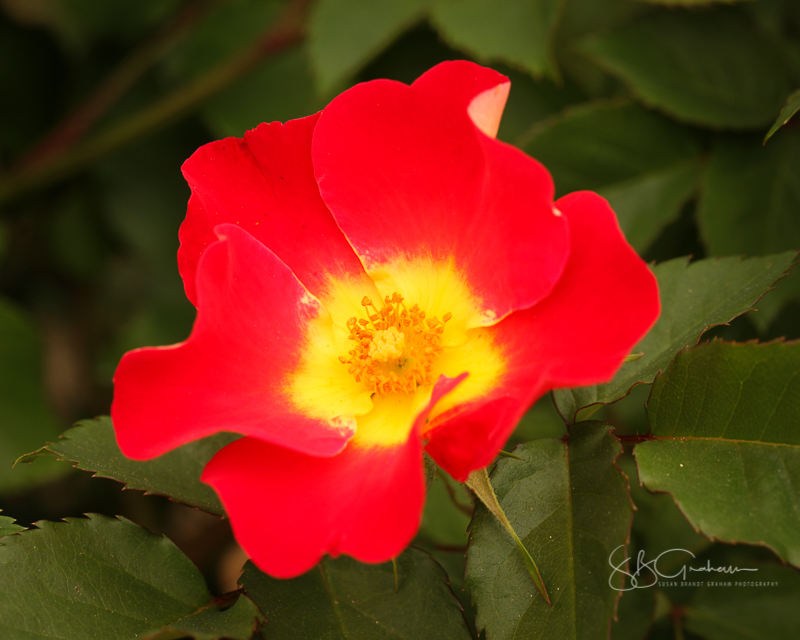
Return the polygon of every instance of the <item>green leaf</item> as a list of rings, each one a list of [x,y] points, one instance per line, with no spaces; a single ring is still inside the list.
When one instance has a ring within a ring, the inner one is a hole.
[[[353,75],[390,44],[400,34],[422,18],[429,0],[395,0],[391,2],[382,2],[378,0],[319,0],[313,8],[309,22],[309,54],[321,90],[326,92]]]
[[[13,518],[6,516],[0,516],[0,537],[5,536],[11,535],[25,530],[25,527],[15,524],[15,520]]]
[[[619,545],[625,545],[632,514],[626,480],[614,463],[621,450],[619,443],[608,431],[608,425],[591,421],[571,427],[568,443],[561,440],[539,440],[521,445],[513,451],[526,460],[503,459],[498,462],[492,475],[492,484],[502,507],[520,538],[535,560],[553,604],[549,607],[539,595],[512,538],[482,504],[477,505],[470,531],[466,581],[478,610],[477,626],[493,639],[546,637],[575,638],[606,637],[618,594],[610,584],[609,556]]]
[[[204,121],[215,135],[221,137],[229,136],[242,137],[247,130],[254,128],[263,122],[285,121],[306,116],[320,110],[325,105],[315,92],[309,60],[305,48],[297,46],[271,58],[241,79],[212,97],[201,106],[201,114]]]
[[[776,133],[778,129],[784,126],[800,109],[800,90],[797,90],[789,96],[776,121],[764,137],[763,144],[764,144]]]
[[[0,627],[4,637],[19,640],[61,639],[65,638],[137,640],[146,636],[163,639],[190,636],[199,640],[213,640],[224,637],[234,640],[248,640],[262,616],[251,600],[241,596],[231,608],[221,611],[209,593],[199,570],[168,538],[155,535],[129,521],[93,514],[87,519],[69,519],[64,523],[40,522],[37,529],[2,539],[0,550]]]
[[[733,344],[715,340],[679,354],[672,365],[656,379],[647,407],[653,440],[636,446],[635,451],[640,477],[649,490],[670,492],[690,522],[707,536],[730,542],[745,542],[769,546],[788,562],[800,566],[800,420],[800,343]]]
[[[252,44],[270,28],[279,14],[282,3],[277,0],[238,0],[234,2],[218,2],[217,6],[165,60],[165,65],[169,74],[179,79],[186,80],[198,77],[204,72]]]
[[[689,264],[686,258],[671,260],[655,266],[653,270],[658,280],[661,304],[661,314],[655,325],[641,341],[632,349],[633,353],[643,352],[644,356],[637,360],[623,365],[611,382],[595,386],[556,390],[553,395],[559,412],[569,422],[584,419],[596,411],[600,404],[612,403],[628,394],[633,385],[652,382],[658,371],[664,369],[681,349],[695,344],[707,328],[725,323],[750,310],[759,298],[786,272],[795,257],[795,253],[789,252],[772,256],[742,260],[738,258],[708,259]]]
[[[666,224],[677,218],[682,207],[692,195],[700,176],[699,146],[685,128],[632,104],[615,102],[586,105],[569,110],[540,127],[523,149],[546,166],[553,176],[558,196],[583,189],[596,191],[608,199],[617,214],[622,229],[630,243],[641,253],[646,249]]]
[[[60,430],[46,398],[43,387],[42,356],[40,341],[33,323],[19,310],[10,303],[0,299],[0,490],[15,489],[52,478],[62,471],[54,465],[47,464],[35,469],[12,469],[13,461],[24,453],[57,436]]]
[[[212,488],[200,482],[199,478],[206,464],[220,448],[241,437],[234,434],[222,433],[185,445],[158,458],[146,461],[131,460],[123,455],[117,444],[111,419],[106,416],[97,419],[83,421],[65,432],[57,441],[49,443],[37,451],[22,457],[18,462],[27,463],[38,457],[56,455],[59,459],[74,462],[77,468],[93,472],[96,476],[113,479],[125,484],[130,488],[165,496],[182,503],[199,508],[213,514],[224,515],[224,510]]]
[[[425,504],[422,521],[418,535],[426,541],[433,544],[449,547],[464,547],[467,542],[467,529],[470,519],[469,513],[472,508],[472,496],[461,483],[456,482],[442,470],[438,469],[428,489]]]
[[[586,42],[583,49],[595,62],[628,84],[635,95],[643,101],[685,121],[715,128],[750,129],[766,126],[773,119],[791,88],[779,58],[770,44],[737,15],[727,11],[681,12],[668,10],[649,13],[607,33]]]
[[[800,575],[790,567],[770,566],[759,566],[757,572],[740,573],[725,577],[724,581],[733,583],[731,587],[703,586],[698,592],[684,612],[686,630],[708,640],[793,640],[800,637],[800,615],[796,606],[800,598]],[[770,586],[735,586],[735,582],[765,582]]]
[[[655,611],[655,594],[653,589],[634,589],[622,593],[618,606],[617,619],[611,624],[609,640],[644,640],[653,622]]]
[[[431,14],[433,23],[451,45],[465,50],[480,60],[498,60],[524,69],[537,77],[546,74],[554,77],[558,76],[552,49],[552,42],[562,0],[434,0]]]
[[[756,137],[745,139],[722,139],[715,147],[703,178],[697,216],[702,235],[711,253],[718,255],[762,255],[800,248],[800,224],[797,213],[800,209],[800,192],[797,188],[796,176],[800,170],[800,129],[787,130],[764,148]],[[777,292],[767,298],[762,312],[752,319],[764,330],[779,312],[784,302],[800,294],[800,278],[794,277],[779,286]]]
[[[258,570],[251,562],[246,565],[240,583],[267,618],[263,631],[265,638],[324,640],[469,640],[471,636],[463,616],[461,606],[449,587],[447,575],[428,553],[411,547],[397,558],[399,587],[396,593],[392,562],[375,565],[362,564],[348,557],[326,558],[315,568],[300,577],[289,580],[275,579]]]

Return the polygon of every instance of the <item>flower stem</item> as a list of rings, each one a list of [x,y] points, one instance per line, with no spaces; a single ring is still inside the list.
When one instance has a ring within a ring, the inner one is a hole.
[[[533,559],[516,533],[500,505],[496,495],[491,485],[486,468],[471,472],[465,484],[472,490],[509,533],[520,551],[528,571],[542,597],[548,605],[552,605],[538,569]]]

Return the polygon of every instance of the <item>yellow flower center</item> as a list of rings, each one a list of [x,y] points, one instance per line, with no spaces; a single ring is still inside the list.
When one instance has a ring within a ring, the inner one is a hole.
[[[427,318],[425,312],[416,304],[407,309],[402,295],[395,293],[385,296],[383,305],[379,310],[367,295],[361,301],[366,318],[351,317],[347,322],[349,339],[356,343],[346,356],[338,356],[341,363],[348,365],[348,372],[374,393],[386,395],[397,392],[409,393],[415,391],[419,385],[433,385],[432,365],[442,351],[442,337],[445,325],[453,315],[447,312],[440,321],[437,317]]]

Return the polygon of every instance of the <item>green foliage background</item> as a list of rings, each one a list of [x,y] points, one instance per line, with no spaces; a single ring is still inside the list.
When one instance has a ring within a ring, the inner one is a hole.
[[[800,106],[800,2],[784,0],[0,0],[0,510],[0,600],[0,629],[7,638],[247,638],[259,624],[263,638],[707,638],[799,638],[800,552],[800,354],[796,343],[740,343],[800,338],[800,276],[784,277],[800,248],[800,127],[792,117]],[[534,405],[511,439],[523,461],[503,459],[491,473],[497,495],[560,602],[549,608],[538,598],[509,537],[463,487],[436,472],[416,546],[399,558],[397,594],[391,565],[367,567],[348,559],[330,560],[297,581],[274,581],[248,564],[241,580],[245,595],[232,595],[243,560],[229,532],[214,494],[196,481],[200,468],[222,442],[208,439],[150,464],[121,459],[107,419],[85,422],[56,443],[58,434],[78,420],[108,413],[114,367],[125,350],[186,338],[194,318],[176,268],[177,233],[189,194],[179,166],[201,144],[271,121],[307,116],[353,83],[385,76],[409,83],[437,62],[459,58],[476,60],[509,75],[513,87],[499,135],[546,164],[560,194],[591,188],[609,199],[632,246],[654,266],[662,290],[663,318],[635,350],[645,353],[604,386],[558,392]],[[652,557],[669,548],[691,549],[700,564],[756,566],[775,588],[656,587],[616,593],[608,584],[607,550],[625,542]],[[11,535],[41,519],[73,518],[87,512],[106,514]],[[118,560],[138,552],[129,566]]]

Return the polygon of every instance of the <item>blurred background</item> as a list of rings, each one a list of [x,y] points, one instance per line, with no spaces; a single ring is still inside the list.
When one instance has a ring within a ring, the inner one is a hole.
[[[154,496],[144,496],[47,458],[11,469],[15,459],[42,446],[76,421],[109,413],[115,366],[125,351],[142,346],[174,343],[188,337],[194,316],[177,271],[178,232],[189,194],[179,167],[201,144],[226,136],[238,136],[261,122],[306,116],[354,83],[380,77],[410,82],[440,60],[469,59],[494,67],[512,78],[512,89],[499,137],[542,161],[552,172],[559,195],[580,189],[597,190],[611,201],[629,240],[645,259],[661,261],[681,256],[764,255],[800,248],[800,132],[791,121],[762,146],[763,138],[800,82],[800,4],[795,0],[758,0],[746,2],[611,0],[99,0],[0,0],[0,509],[23,524],[91,511],[124,515],[156,532],[165,532],[207,572],[218,590],[229,587],[242,563],[225,522]],[[714,332],[729,339],[800,338],[800,278],[791,275],[757,305],[760,310]],[[467,494],[456,495],[462,508],[454,507],[449,493],[462,490],[443,479],[432,491],[420,540],[459,559],[471,507]],[[597,413],[627,435],[647,431],[643,407],[649,388],[641,387],[627,399]],[[565,428],[547,397],[523,419],[513,442],[561,435]]]

